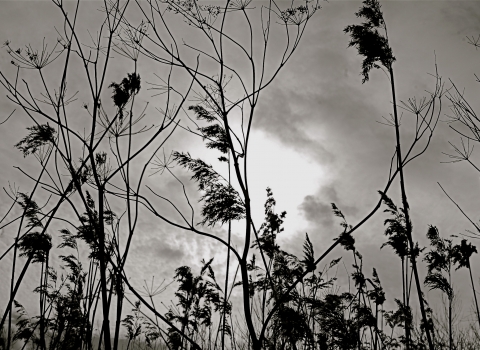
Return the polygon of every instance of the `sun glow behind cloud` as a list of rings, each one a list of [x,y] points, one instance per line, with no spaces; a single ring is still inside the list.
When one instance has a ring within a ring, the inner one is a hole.
[[[321,186],[326,184],[329,180],[327,168],[312,160],[308,155],[300,153],[286,146],[263,131],[255,131],[252,136],[250,147],[251,151],[248,158],[248,176],[254,216],[255,224],[262,222],[264,213],[263,204],[266,198],[266,188],[270,186],[277,202],[276,212],[287,211],[287,216],[285,222],[285,232],[292,234],[305,228],[305,221],[298,208],[306,196],[315,193]]]

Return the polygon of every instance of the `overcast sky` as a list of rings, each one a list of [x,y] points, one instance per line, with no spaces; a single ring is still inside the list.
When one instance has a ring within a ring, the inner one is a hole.
[[[318,257],[341,231],[338,219],[332,215],[330,203],[334,202],[345,214],[350,224],[356,224],[374,207],[388,177],[389,163],[394,151],[394,128],[379,123],[391,113],[391,95],[387,78],[380,70],[371,73],[370,81],[364,84],[360,75],[361,59],[353,48],[347,48],[349,37],[343,33],[344,26],[358,22],[354,14],[360,6],[360,1],[332,1],[322,3],[322,9],[311,19],[299,48],[273,84],[262,95],[253,126],[254,130],[250,147],[249,172],[257,228],[261,224],[266,187],[270,186],[277,201],[277,211],[287,210],[285,230],[279,237],[283,249],[297,253],[301,252],[304,235],[308,232]],[[475,81],[480,54],[465,38],[480,35],[480,2],[471,1],[383,1],[382,5],[393,52],[397,60],[394,65],[398,98],[421,97],[434,88],[435,81],[429,73],[435,73],[435,61],[446,87],[450,86],[449,78],[462,89],[473,106],[477,105],[476,97],[480,88]],[[415,239],[425,245],[428,225],[436,225],[444,237],[472,228],[437,185],[438,181],[475,220],[479,219],[479,176],[469,165],[441,163],[450,160],[441,152],[452,152],[448,142],[458,143],[459,138],[445,123],[449,103],[445,98],[440,122],[428,151],[406,168],[407,191],[412,212]],[[200,260],[217,256],[215,265],[221,277],[225,258],[220,246],[206,239],[172,231],[160,222],[144,219],[139,225],[141,236],[134,241],[127,271],[137,286],[154,275],[156,280],[171,280],[176,267],[183,265],[199,266]],[[14,46],[21,46],[44,37],[56,37],[53,26],[59,24],[59,13],[49,1],[0,1],[0,41],[11,40]],[[387,291],[387,299],[400,298],[400,264],[389,248],[379,249],[385,241],[383,223],[385,216],[379,211],[364,227],[355,233],[358,249],[364,255],[367,274],[375,266]],[[0,185],[8,188],[8,181],[15,182],[27,193],[32,186],[13,166],[29,167],[28,161],[12,146],[25,135],[29,121],[18,110],[12,119],[0,127],[0,148],[1,152]],[[166,150],[190,151],[194,157],[215,158],[201,147],[201,142],[183,133]],[[453,282],[462,294],[464,307],[468,313],[471,295],[462,291],[462,284],[468,283],[466,271],[461,271]],[[11,244],[15,231],[4,229],[0,237],[0,252]],[[32,271],[18,299],[25,302],[36,281]],[[4,49],[0,54],[2,72],[13,75],[9,57]],[[1,120],[12,111],[13,107],[1,92],[0,99]],[[405,113],[403,121],[405,144],[411,135],[411,116]],[[167,191],[174,182],[166,175],[158,175],[159,187]],[[9,259],[0,262],[1,280],[8,281]],[[84,15],[99,7],[99,1],[84,2]],[[480,273],[480,256],[474,256],[473,263],[476,282]],[[132,68],[115,67],[117,80]],[[389,195],[399,204],[397,182]],[[327,261],[345,254],[338,247]],[[0,207],[4,212],[9,206],[6,196]],[[0,282],[0,292],[5,296],[6,284]],[[142,98],[149,101],[150,95],[144,89]],[[146,82],[150,77],[142,75]]]

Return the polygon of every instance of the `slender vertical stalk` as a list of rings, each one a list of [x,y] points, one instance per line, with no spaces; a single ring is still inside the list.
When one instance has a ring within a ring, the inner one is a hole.
[[[406,262],[403,256],[401,257],[402,273],[402,288],[403,302],[404,306],[408,305],[407,289],[408,283],[408,259],[406,264]],[[407,321],[406,318],[404,322],[405,336],[405,341],[406,339],[405,348],[407,350],[409,350],[409,343],[410,337],[409,324],[408,326]]]
[[[45,334],[44,311],[44,292],[46,289],[45,276],[46,264],[45,260],[41,262],[40,285],[39,301],[40,307],[40,317],[39,321],[40,327],[40,346],[41,350],[46,350]]]
[[[453,350],[453,343],[452,322],[452,307],[453,295],[453,291],[452,289],[452,294],[451,296],[447,296],[448,298],[448,303],[449,311],[448,309],[449,327],[449,350]],[[449,255],[448,274],[448,280],[450,287],[451,285],[451,259]]]
[[[449,297],[448,306],[448,310],[449,334],[449,350],[451,350],[453,349],[453,345],[452,326],[452,302]]]
[[[118,348],[118,344],[120,331],[120,327],[121,317],[123,305],[123,284],[121,278],[117,277],[116,280],[117,300],[116,315],[115,330],[114,337],[113,350],[117,350]]]
[[[100,255],[100,270],[101,292],[102,305],[103,317],[103,325],[104,347],[105,350],[111,350],[110,324],[109,319],[109,307],[107,291],[107,285],[105,253],[105,239],[104,216],[104,190],[101,185],[98,190],[99,192],[98,196],[99,202],[99,214],[98,231]],[[95,163],[92,160],[93,167]]]
[[[224,340],[225,336],[226,314],[227,295],[228,283],[229,272],[230,256],[230,249],[227,249],[227,259],[226,274],[225,278],[224,297],[223,323],[222,336],[222,350],[224,350],[225,344]],[[230,246],[231,242],[231,220],[229,220],[228,227],[228,246]],[[228,175],[229,185],[230,183],[230,150],[228,153],[229,160],[228,158]]]
[[[378,311],[378,303],[375,303],[375,326],[376,330],[375,334],[374,349],[375,350],[377,350],[378,338]]]
[[[408,259],[406,259],[405,268],[405,291],[404,289],[405,295],[405,299],[404,304],[409,310],[410,308],[410,302],[409,287],[408,289],[409,283],[409,278]],[[406,349],[406,350],[410,350],[410,346],[411,330],[410,323],[409,325],[405,325]],[[407,253],[408,255],[408,250]]]
[[[409,207],[406,194],[405,183],[403,168],[403,161],[401,152],[400,129],[398,118],[395,87],[393,69],[390,64],[389,70],[391,83],[391,88],[393,100],[393,105],[395,129],[396,138],[397,162],[400,178],[400,184],[402,200],[406,224],[406,231],[410,249],[410,257],[415,280],[416,284],[422,318],[425,325],[425,331],[429,347],[430,350],[434,350],[424,303],[422,291],[417,268],[414,249],[415,249],[412,237],[412,228],[409,213]]]

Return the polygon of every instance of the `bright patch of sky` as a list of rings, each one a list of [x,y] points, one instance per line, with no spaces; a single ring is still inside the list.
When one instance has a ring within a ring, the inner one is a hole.
[[[329,181],[327,168],[312,160],[308,155],[295,150],[281,143],[278,139],[272,138],[263,131],[257,131],[252,134],[251,149],[248,160],[249,174],[249,182],[256,222],[263,222],[263,204],[266,198],[266,188],[270,187],[277,202],[276,212],[288,211],[284,225],[286,234],[294,233],[305,228],[305,220],[298,208],[306,196],[318,190]]]

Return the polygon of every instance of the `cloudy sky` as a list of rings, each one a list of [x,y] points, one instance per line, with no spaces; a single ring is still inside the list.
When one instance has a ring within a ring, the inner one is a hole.
[[[378,190],[383,189],[388,177],[389,163],[394,151],[394,129],[381,123],[391,112],[391,94],[387,78],[380,69],[371,73],[370,81],[364,84],[360,75],[361,59],[353,48],[348,48],[348,36],[343,33],[344,26],[358,22],[354,15],[361,3],[357,1],[332,1],[322,3],[322,8],[310,21],[299,48],[272,85],[263,92],[254,121],[249,162],[249,178],[257,227],[261,225],[266,186],[271,188],[277,201],[277,211],[287,210],[285,230],[279,237],[283,249],[300,254],[305,233],[309,233],[317,255],[321,254],[341,231],[338,220],[332,215],[330,203],[334,202],[345,214],[349,223],[354,225],[372,210],[378,200]],[[477,37],[480,33],[480,3],[473,1],[383,1],[382,5],[396,62],[394,66],[398,98],[423,97],[434,88],[435,80],[430,74],[435,72],[435,62],[447,89],[454,81],[474,107],[479,89],[475,80],[480,52],[468,44],[467,37]],[[435,225],[445,237],[472,228],[438,187],[439,182],[476,221],[479,217],[479,176],[472,167],[462,163],[452,164],[444,153],[451,153],[449,142],[458,144],[459,138],[444,121],[450,113],[448,100],[444,99],[439,123],[428,151],[406,168],[407,191],[412,212],[415,239],[425,245],[428,225]],[[216,256],[215,268],[222,277],[225,255],[220,246],[207,239],[176,231],[147,215],[139,223],[139,235],[134,242],[126,271],[139,288],[144,279],[171,280],[176,267],[183,265],[199,266],[200,260]],[[56,36],[54,27],[62,24],[56,8],[49,1],[1,1],[0,22],[0,41],[10,40],[15,48],[40,41],[44,36],[54,43]],[[380,211],[355,234],[358,249],[364,256],[366,271],[376,266],[390,300],[400,297],[400,265],[391,251],[379,248],[385,241],[383,223],[385,217]],[[14,182],[25,191],[31,191],[32,184],[13,167],[17,166],[34,171],[34,167],[12,146],[26,134],[25,128],[32,124],[18,109],[12,118],[0,128],[0,141],[2,164],[0,171],[0,185],[5,187]],[[216,156],[202,147],[201,141],[179,130],[165,150],[189,151],[193,156],[213,160]],[[83,34],[94,26],[100,3],[96,1],[82,2]],[[175,196],[175,181],[167,174],[157,175],[149,180],[168,195]],[[461,271],[453,282],[463,297],[463,307],[468,314],[471,296],[462,285],[468,282],[466,271]],[[412,116],[405,112],[402,121],[404,145],[412,138]],[[15,74],[8,55],[4,49],[0,54],[1,71],[10,78]],[[16,232],[6,227],[0,235],[0,252],[9,247]],[[26,301],[36,282],[34,272],[28,276],[19,298]],[[118,81],[132,66],[115,65],[109,77]],[[14,107],[1,93],[0,108],[2,118],[8,116]],[[8,281],[10,259],[0,261],[1,281]],[[146,63],[141,69],[142,81],[155,81],[151,74],[153,67]],[[179,35],[187,42],[196,38],[179,23]],[[145,89],[140,98],[155,105],[152,92]],[[398,203],[397,182],[389,195]],[[0,209],[5,212],[10,204],[4,195]],[[327,261],[342,255],[342,249],[338,247]],[[473,262],[474,269],[480,267],[480,257],[476,256]],[[6,284],[0,283],[0,293],[7,293]],[[186,187],[194,197],[195,186],[191,184]],[[224,236],[225,230],[216,227],[215,232]],[[83,102],[79,97],[77,108]]]

